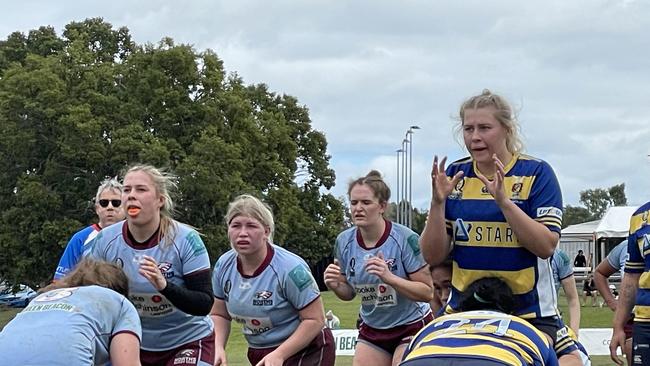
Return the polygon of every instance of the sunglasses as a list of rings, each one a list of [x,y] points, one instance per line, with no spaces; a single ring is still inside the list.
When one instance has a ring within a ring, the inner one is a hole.
[[[100,199],[99,201],[99,205],[103,208],[109,207],[108,206],[109,202],[111,203],[114,208],[120,207],[121,203],[122,203],[120,199],[114,199],[110,200],[106,199]]]

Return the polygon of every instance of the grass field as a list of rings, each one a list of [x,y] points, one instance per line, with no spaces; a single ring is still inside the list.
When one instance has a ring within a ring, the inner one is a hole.
[[[341,319],[341,328],[354,329],[357,317],[359,304],[358,298],[350,302],[344,302],[339,300],[330,292],[323,292],[322,295],[326,310],[331,310]],[[243,366],[248,364],[246,357],[246,343],[239,326],[233,322],[230,338],[227,348],[228,362],[229,366]],[[581,323],[581,327],[586,328],[606,328],[611,327],[613,314],[608,308],[590,307],[582,307]],[[11,320],[20,309],[0,308],[0,330],[9,321]],[[592,365],[597,366],[614,365],[608,356],[592,356]],[[348,366],[352,365],[352,357],[348,356],[339,356],[336,361],[336,366]],[[560,295],[559,307],[564,314],[568,314],[565,297]]]

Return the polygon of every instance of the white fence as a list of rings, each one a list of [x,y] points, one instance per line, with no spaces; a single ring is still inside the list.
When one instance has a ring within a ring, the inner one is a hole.
[[[590,355],[609,355],[609,346],[612,333],[612,328],[585,328],[580,330],[580,341],[584,346]],[[336,356],[353,356],[356,340],[358,336],[358,331],[355,329],[339,329],[332,331],[335,339],[336,351]]]

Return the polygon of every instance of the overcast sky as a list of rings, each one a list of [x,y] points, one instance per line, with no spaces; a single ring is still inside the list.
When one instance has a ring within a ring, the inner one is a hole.
[[[42,25],[52,25],[60,35],[64,24],[98,16],[118,27],[128,27],[136,43],[155,42],[166,36],[194,46],[196,50],[213,49],[222,59],[228,72],[236,72],[248,83],[266,83],[272,91],[293,95],[309,108],[314,128],[326,134],[331,163],[337,174],[336,196],[344,196],[348,180],[365,174],[372,168],[382,171],[393,190],[396,183],[396,152],[410,124],[422,127],[413,134],[413,200],[416,207],[427,208],[430,197],[430,170],[433,154],[448,155],[451,160],[467,155],[452,133],[461,101],[488,88],[509,98],[518,112],[527,153],[548,161],[554,168],[562,187],[565,204],[578,205],[580,190],[625,183],[628,203],[639,205],[650,199],[650,2],[628,0],[452,1],[264,1],[260,0],[200,1],[18,1],[4,2],[0,14],[0,39],[15,31],[27,32]]]

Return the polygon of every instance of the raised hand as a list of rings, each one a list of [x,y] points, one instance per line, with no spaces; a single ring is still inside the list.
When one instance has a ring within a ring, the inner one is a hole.
[[[334,259],[334,263],[329,265],[324,272],[324,281],[327,287],[331,289],[335,289],[342,283],[346,281],[344,276],[341,272],[341,268],[337,259]]]
[[[493,180],[490,180],[484,176],[484,175],[477,171],[476,172],[477,177],[481,180],[486,187],[487,191],[492,195],[498,205],[504,202],[508,199],[504,190],[504,186],[505,168],[502,162],[498,158],[496,154],[492,156],[495,166],[495,171],[494,175]]]
[[[447,158],[445,155],[439,163],[437,154],[434,158],[431,175],[432,185],[432,199],[435,204],[443,204],[447,198],[463,175],[463,172],[456,173],[453,178],[449,179],[445,172],[445,166]]]
[[[366,260],[365,267],[366,272],[375,275],[381,279],[385,282],[392,274],[385,260],[382,252],[380,251],[377,255],[370,258]]]
[[[165,278],[162,274],[155,259],[149,256],[143,255],[140,261],[139,274],[146,278],[158,291],[162,290],[167,286],[167,282]]]

